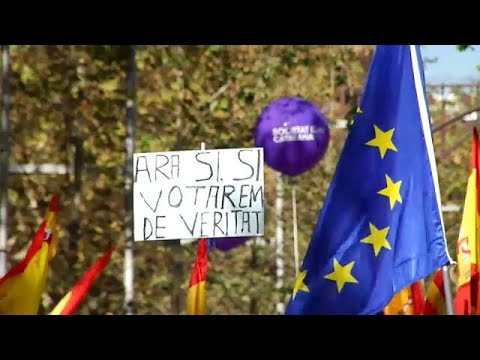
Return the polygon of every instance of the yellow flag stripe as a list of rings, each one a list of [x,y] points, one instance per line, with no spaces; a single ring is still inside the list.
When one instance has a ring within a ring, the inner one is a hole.
[[[413,308],[410,303],[411,295],[411,291],[410,286],[402,290],[396,294],[394,296],[390,302],[384,310],[384,315],[413,315]]]
[[[61,314],[72,295],[72,293],[70,290],[59,302],[55,307],[49,314],[50,315],[61,315]]]
[[[187,306],[187,315],[201,315],[205,314],[206,305],[205,286],[207,282],[203,281],[193,286],[188,289]]]
[[[444,299],[442,294],[437,287],[432,284],[432,286],[430,286],[428,290],[427,297],[428,300],[437,311],[438,315],[446,315],[446,307]]]
[[[477,178],[476,169],[473,169],[468,179],[467,190],[465,198],[463,215],[460,230],[457,246],[458,276],[458,287],[471,281],[471,266],[476,264],[477,250],[476,252],[477,240],[476,226],[477,214],[477,197],[476,180]]]
[[[49,245],[45,242],[43,242],[41,250],[35,254],[25,269],[23,273],[6,280],[0,290],[0,314],[5,315],[37,315],[41,300],[41,296],[45,287],[48,271],[47,261]]]

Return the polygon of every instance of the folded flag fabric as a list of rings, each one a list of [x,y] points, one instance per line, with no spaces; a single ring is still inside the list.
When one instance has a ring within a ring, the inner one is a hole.
[[[204,315],[206,308],[206,289],[205,289],[207,277],[208,260],[207,239],[202,238],[198,242],[195,262],[192,269],[187,298],[187,315]]]
[[[112,246],[109,250],[105,252],[103,256],[94,263],[90,268],[71,290],[65,295],[50,313],[50,315],[73,315],[82,301],[83,301],[87,294],[89,289],[109,262],[112,254],[116,247]]]
[[[46,227],[46,222],[44,221],[35,235],[30,248],[25,258],[11,269],[4,277],[0,279],[0,314],[5,315],[37,315],[39,308],[42,294],[45,287],[48,267],[48,249],[49,245],[48,241],[51,237],[47,238]]]
[[[423,310],[424,301],[423,292],[423,285],[421,281],[419,281],[403,289],[398,293],[394,295],[394,296],[390,302],[384,310],[384,315],[421,315]]]
[[[479,168],[479,140],[476,128],[474,127],[472,137],[471,164],[464,204],[463,214],[456,248],[458,265],[457,269],[458,273],[458,278],[457,289],[454,300],[454,309],[456,314],[463,315],[480,314],[480,307],[479,284],[480,280],[478,270],[480,233],[478,229],[480,225],[479,210],[480,205],[478,200],[479,194],[479,185],[480,179],[478,174]]]
[[[440,196],[423,75],[423,67],[419,47],[412,45],[382,45],[377,47],[372,61],[359,111],[349,133],[299,274],[296,280],[286,314],[348,314],[369,315],[381,313],[395,294],[451,262],[447,250],[440,201]]]
[[[55,254],[56,251],[51,251],[53,241],[58,242],[56,226],[56,216],[58,205],[59,195],[54,195],[51,200],[44,220],[37,231],[23,260],[9,270],[5,276],[0,279],[0,314],[7,315],[37,315],[40,306],[42,294],[45,288],[48,275],[48,264]]]
[[[446,315],[446,308],[444,286],[442,270],[438,270],[435,274],[432,281],[428,287],[424,306],[423,313],[425,315]]]

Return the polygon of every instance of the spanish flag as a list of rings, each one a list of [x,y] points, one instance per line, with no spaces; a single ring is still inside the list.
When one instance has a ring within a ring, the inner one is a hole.
[[[424,301],[423,296],[423,285],[421,281],[418,281],[407,287],[402,290],[396,294],[394,296],[388,305],[384,308],[384,315],[418,315],[422,314]]]
[[[37,315],[39,308],[42,294],[45,288],[48,275],[48,262],[55,254],[55,250],[51,251],[51,245],[57,235],[56,228],[56,215],[58,204],[58,194],[52,197],[45,219],[37,231],[27,252],[24,259],[10,270],[4,277],[0,279],[0,314],[5,315]]]
[[[423,312],[424,315],[446,315],[446,308],[444,287],[442,270],[440,268],[435,274],[433,279],[428,288],[425,301]]]
[[[479,298],[478,293],[479,276],[477,267],[479,254],[478,253],[479,233],[478,228],[480,224],[479,217],[479,178],[478,174],[479,164],[479,142],[477,130],[474,127],[472,141],[471,166],[470,174],[468,181],[464,205],[464,211],[457,244],[458,279],[457,290],[454,301],[455,314],[462,315],[479,314],[480,308],[478,305]]]
[[[100,259],[98,259],[70,291],[65,295],[51,312],[50,315],[73,315],[79,304],[82,302],[91,286],[108,263],[115,248],[113,245]]]
[[[24,259],[10,270],[4,277],[0,279],[0,315],[36,315],[40,306],[41,296],[45,287],[47,274],[48,252],[48,241],[52,238],[47,235],[46,228],[47,222],[43,221],[35,236],[29,249]]]
[[[54,194],[52,197],[47,210],[44,217],[44,221],[46,222],[46,235],[51,237],[50,242],[49,250],[48,261],[51,261],[55,256],[57,252],[58,242],[58,230],[56,225],[58,208],[59,196],[58,194]],[[31,251],[31,246],[27,252],[26,257],[29,256],[29,252]]]
[[[192,270],[188,292],[187,305],[187,315],[201,315],[205,314],[206,302],[205,287],[207,276],[207,262],[208,258],[207,245],[207,239],[203,238],[198,241],[196,259]]]

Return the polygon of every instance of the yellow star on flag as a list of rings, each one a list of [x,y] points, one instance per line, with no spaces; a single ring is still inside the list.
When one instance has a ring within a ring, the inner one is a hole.
[[[391,251],[391,246],[386,238],[390,227],[383,228],[385,229],[378,230],[373,224],[369,223],[370,232],[369,236],[361,240],[361,243],[370,244],[373,246],[375,256],[377,256],[382,248],[383,247]]]
[[[357,106],[356,112],[357,114],[361,114],[364,112],[359,108],[361,107]]]
[[[331,280],[336,282],[338,293],[340,293],[346,283],[358,283],[358,280],[353,277],[351,273],[352,269],[354,265],[355,261],[353,261],[344,266],[340,265],[340,263],[334,257],[333,263],[334,271],[323,278]]]
[[[307,270],[304,270],[299,273],[296,279],[293,291],[293,298],[294,300],[296,296],[298,291],[310,292],[308,287],[307,286],[304,282],[307,272]]]
[[[388,175],[385,175],[386,179],[386,188],[383,189],[378,192],[378,194],[385,196],[389,198],[390,206],[391,209],[393,209],[395,204],[398,201],[401,205],[402,201],[402,198],[400,194],[400,189],[402,182],[403,181],[399,181],[395,183],[392,180]]]
[[[375,125],[374,126],[375,138],[374,138],[365,144],[374,147],[378,147],[380,154],[381,158],[383,159],[387,151],[387,150],[398,151],[392,141],[392,137],[395,129],[393,128],[385,132],[383,131]]]

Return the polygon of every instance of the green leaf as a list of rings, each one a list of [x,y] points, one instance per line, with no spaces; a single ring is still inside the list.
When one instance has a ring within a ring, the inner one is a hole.
[[[113,92],[117,90],[119,86],[119,80],[121,80],[117,77],[118,78],[114,78],[104,81],[98,85],[100,89],[101,89],[106,92]]]
[[[461,52],[466,51],[468,49],[474,50],[474,47],[471,45],[457,45],[457,49]]]

